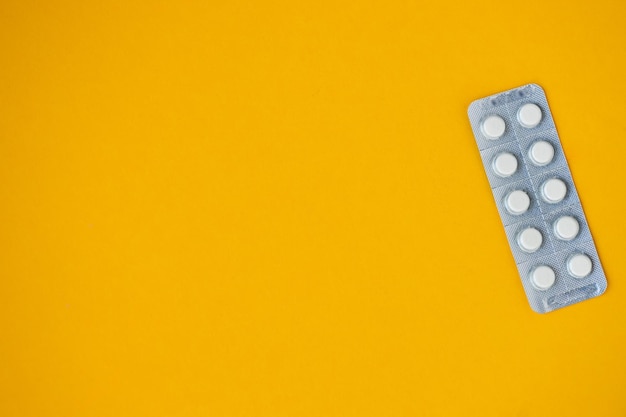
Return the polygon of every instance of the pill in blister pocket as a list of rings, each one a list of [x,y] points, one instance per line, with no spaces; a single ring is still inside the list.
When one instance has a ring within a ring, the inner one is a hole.
[[[547,141],[540,140],[534,143],[531,147],[528,153],[529,157],[533,163],[537,166],[544,166],[549,164],[553,160],[555,151],[553,146]]]
[[[496,174],[501,177],[508,177],[514,174],[517,170],[518,166],[518,162],[515,156],[508,152],[502,152],[496,156],[493,162],[493,168]]]
[[[528,128],[534,128],[541,122],[542,118],[542,113],[540,107],[533,103],[528,103],[519,108],[517,114],[517,118],[519,122],[523,127]]]
[[[564,199],[567,192],[567,187],[564,181],[558,178],[552,178],[543,183],[541,189],[541,193],[543,198],[546,202],[554,204],[560,202]]]
[[[544,265],[540,265],[532,270],[530,276],[531,281],[533,285],[536,288],[540,290],[546,290],[550,288],[554,285],[556,278],[554,270],[548,266]]]
[[[585,278],[591,273],[592,269],[592,261],[587,255],[583,254],[576,254],[569,258],[567,262],[567,269],[570,275],[576,278]]]
[[[537,251],[541,246],[543,242],[543,238],[541,233],[537,229],[532,227],[529,227],[525,229],[518,235],[517,240],[518,244],[522,250],[528,253],[532,253]]]
[[[515,190],[507,195],[505,201],[505,205],[509,213],[515,215],[520,215],[526,212],[530,205],[530,198],[527,193],[521,190]]]
[[[566,241],[574,239],[578,235],[580,228],[578,221],[572,216],[560,216],[554,224],[554,232],[557,237],[561,240],[565,240]]]
[[[491,115],[484,120],[481,125],[481,130],[485,137],[492,140],[499,139],[504,133],[506,129],[505,123],[503,119],[499,116],[495,115]]]

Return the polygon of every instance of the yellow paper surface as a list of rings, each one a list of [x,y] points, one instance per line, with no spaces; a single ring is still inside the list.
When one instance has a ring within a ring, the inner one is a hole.
[[[0,9],[0,415],[5,417],[100,416],[274,416],[624,416],[626,412],[626,317],[625,259],[626,63],[626,3],[619,1],[570,2],[260,1],[57,1],[3,0]],[[545,89],[610,285],[605,295],[544,316],[529,309],[465,113],[471,100],[533,81]]]

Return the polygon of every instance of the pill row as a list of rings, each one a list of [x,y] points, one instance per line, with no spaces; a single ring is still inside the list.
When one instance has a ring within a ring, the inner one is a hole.
[[[569,257],[566,262],[566,270],[571,277],[578,279],[582,279],[588,277],[591,273],[593,269],[593,263],[590,257],[583,253],[576,253]],[[538,290],[544,291],[550,289],[556,283],[556,275],[554,269],[547,265],[538,265],[530,271],[530,279],[533,286]]]
[[[548,141],[542,140],[538,140],[531,145],[528,154],[529,159],[535,166],[540,167],[546,166],[553,161],[555,153],[554,148]],[[492,168],[495,174],[502,178],[508,178],[518,171],[519,164],[517,158],[512,153],[504,151],[497,154],[492,162]]]
[[[544,201],[549,204],[556,204],[562,202],[567,193],[567,186],[564,181],[558,178],[551,178],[542,183],[540,190],[540,194],[543,200]],[[505,199],[505,206],[508,212],[513,215],[520,215],[526,213],[530,207],[531,199],[525,191],[521,190],[514,190],[507,195]]]
[[[552,229],[556,238],[562,241],[570,241],[577,237],[580,231],[580,226],[578,221],[572,215],[564,215],[557,218],[553,225]],[[536,228],[531,226],[525,228],[517,234],[516,241],[521,250],[527,253],[533,253],[540,249],[544,243],[543,234]]]
[[[541,109],[536,103],[527,103],[518,108],[516,114],[518,123],[524,128],[531,129],[539,125],[543,117]],[[506,124],[503,118],[496,114],[486,117],[481,126],[481,131],[487,139],[496,140],[502,137],[506,130]]]

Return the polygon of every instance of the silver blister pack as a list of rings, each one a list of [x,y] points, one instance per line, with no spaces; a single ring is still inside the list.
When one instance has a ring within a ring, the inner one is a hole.
[[[468,111],[469,119],[480,154],[518,271],[531,308],[536,312],[544,313],[601,295],[606,290],[607,281],[580,202],[543,89],[535,84],[530,84],[471,102]]]

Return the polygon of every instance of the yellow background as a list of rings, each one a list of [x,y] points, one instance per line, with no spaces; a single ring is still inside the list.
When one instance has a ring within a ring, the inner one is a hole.
[[[625,227],[626,3],[620,1],[538,2],[290,1],[240,2],[218,1],[56,1],[3,0],[0,6],[0,411],[2,417],[86,416],[626,416],[626,348]],[[527,304],[465,112],[471,100],[530,82],[540,83],[546,91],[610,283],[606,295],[544,316],[534,313]]]

